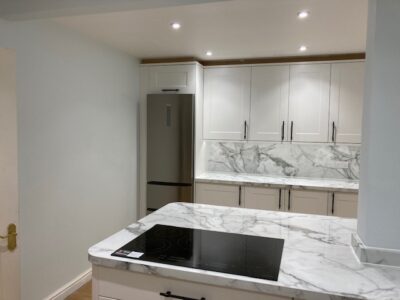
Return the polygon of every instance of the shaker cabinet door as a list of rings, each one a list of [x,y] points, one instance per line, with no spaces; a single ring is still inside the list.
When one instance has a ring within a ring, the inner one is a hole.
[[[180,65],[176,65],[154,66],[149,67],[149,74],[148,93],[172,93],[191,94],[195,94],[196,86],[196,66],[193,64],[184,64]]]
[[[205,69],[204,74],[204,139],[233,140],[242,140],[248,138],[248,130],[250,99],[250,91],[251,67],[224,67],[220,68],[213,68]]]
[[[283,192],[279,189],[270,188],[254,187],[244,187],[244,206],[245,208],[266,210],[277,211],[284,209],[283,198]]]
[[[290,212],[303,213],[307,214],[328,215],[328,192],[310,191],[292,190],[288,192],[287,210]]]
[[[336,63],[332,65],[332,79],[330,97],[330,117],[329,132],[330,142],[349,143],[361,143],[362,107],[364,91],[364,62],[352,62],[350,63]]]
[[[271,141],[282,141],[287,140],[287,127],[289,92],[289,66],[272,66],[252,67],[251,95],[250,118],[250,140]]]
[[[358,200],[358,193],[350,193],[336,192],[331,194],[331,200],[329,204],[329,215],[331,215],[346,218],[357,218]]]
[[[214,205],[222,206],[235,207],[239,207],[241,202],[240,187],[235,185],[205,184],[207,183],[196,183],[195,194],[195,203]]]
[[[294,65],[290,66],[289,124],[288,123],[289,140],[303,142],[328,142],[328,131],[330,80],[330,74],[331,64],[307,64],[305,65]]]

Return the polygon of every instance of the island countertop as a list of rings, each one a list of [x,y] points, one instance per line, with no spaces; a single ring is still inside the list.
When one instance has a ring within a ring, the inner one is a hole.
[[[231,208],[197,204],[173,203],[164,207],[97,244],[89,249],[89,259],[92,264],[107,267],[177,279],[269,294],[310,300],[339,299],[360,299],[389,300],[400,299],[400,268],[381,267],[359,263],[351,247],[351,234],[356,232],[356,220],[327,216],[310,215],[237,208]],[[156,224],[158,224],[278,238],[285,240],[279,277],[277,281],[272,281],[188,268],[110,256],[113,252]]]
[[[359,189],[359,182],[356,180],[344,180],[324,178],[319,179],[315,178],[282,177],[274,176],[266,176],[254,174],[234,173],[211,172],[207,172],[200,175],[196,176],[195,181],[199,183],[207,183],[226,184],[277,188],[286,188],[295,189],[312,190],[338,192],[346,192],[357,193]]]

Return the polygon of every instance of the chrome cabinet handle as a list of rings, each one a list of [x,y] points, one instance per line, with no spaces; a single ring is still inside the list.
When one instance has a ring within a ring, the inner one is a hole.
[[[293,139],[293,131],[294,123],[292,120],[291,122],[290,137],[291,142]]]
[[[170,291],[168,291],[164,293],[162,292],[160,292],[160,296],[164,296],[166,298],[172,298],[182,300],[207,300],[205,299],[207,298],[203,297],[199,299],[192,298],[186,297],[181,296],[172,294]]]
[[[282,122],[281,131],[281,141],[284,141],[284,133],[285,121]]]
[[[336,136],[336,126],[334,121],[332,124],[332,142],[335,142]]]

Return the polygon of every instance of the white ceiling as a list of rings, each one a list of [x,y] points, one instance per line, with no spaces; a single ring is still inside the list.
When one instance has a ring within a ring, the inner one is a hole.
[[[246,58],[299,55],[298,46],[305,44],[309,50],[304,54],[324,54],[358,52],[364,52],[366,42],[367,0],[234,0],[230,1],[180,6],[89,15],[66,17],[54,19],[58,22],[140,58],[191,56],[207,59],[204,51],[213,50],[213,59]],[[311,14],[307,20],[299,20],[296,15],[300,9],[308,9]],[[182,22],[182,28],[178,31],[173,31],[169,26],[172,21]]]
[[[39,18],[59,17],[64,16],[90,14],[129,10],[135,10],[174,6],[221,1],[230,1],[228,0],[0,0],[0,18],[11,20],[25,20]]]

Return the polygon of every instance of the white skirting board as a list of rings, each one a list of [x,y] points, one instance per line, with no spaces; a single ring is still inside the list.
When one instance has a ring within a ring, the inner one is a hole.
[[[76,291],[85,284],[91,280],[92,274],[92,270],[91,268],[86,271],[82,273],[72,280],[63,286],[46,298],[43,300],[63,300],[68,296],[75,292]]]

